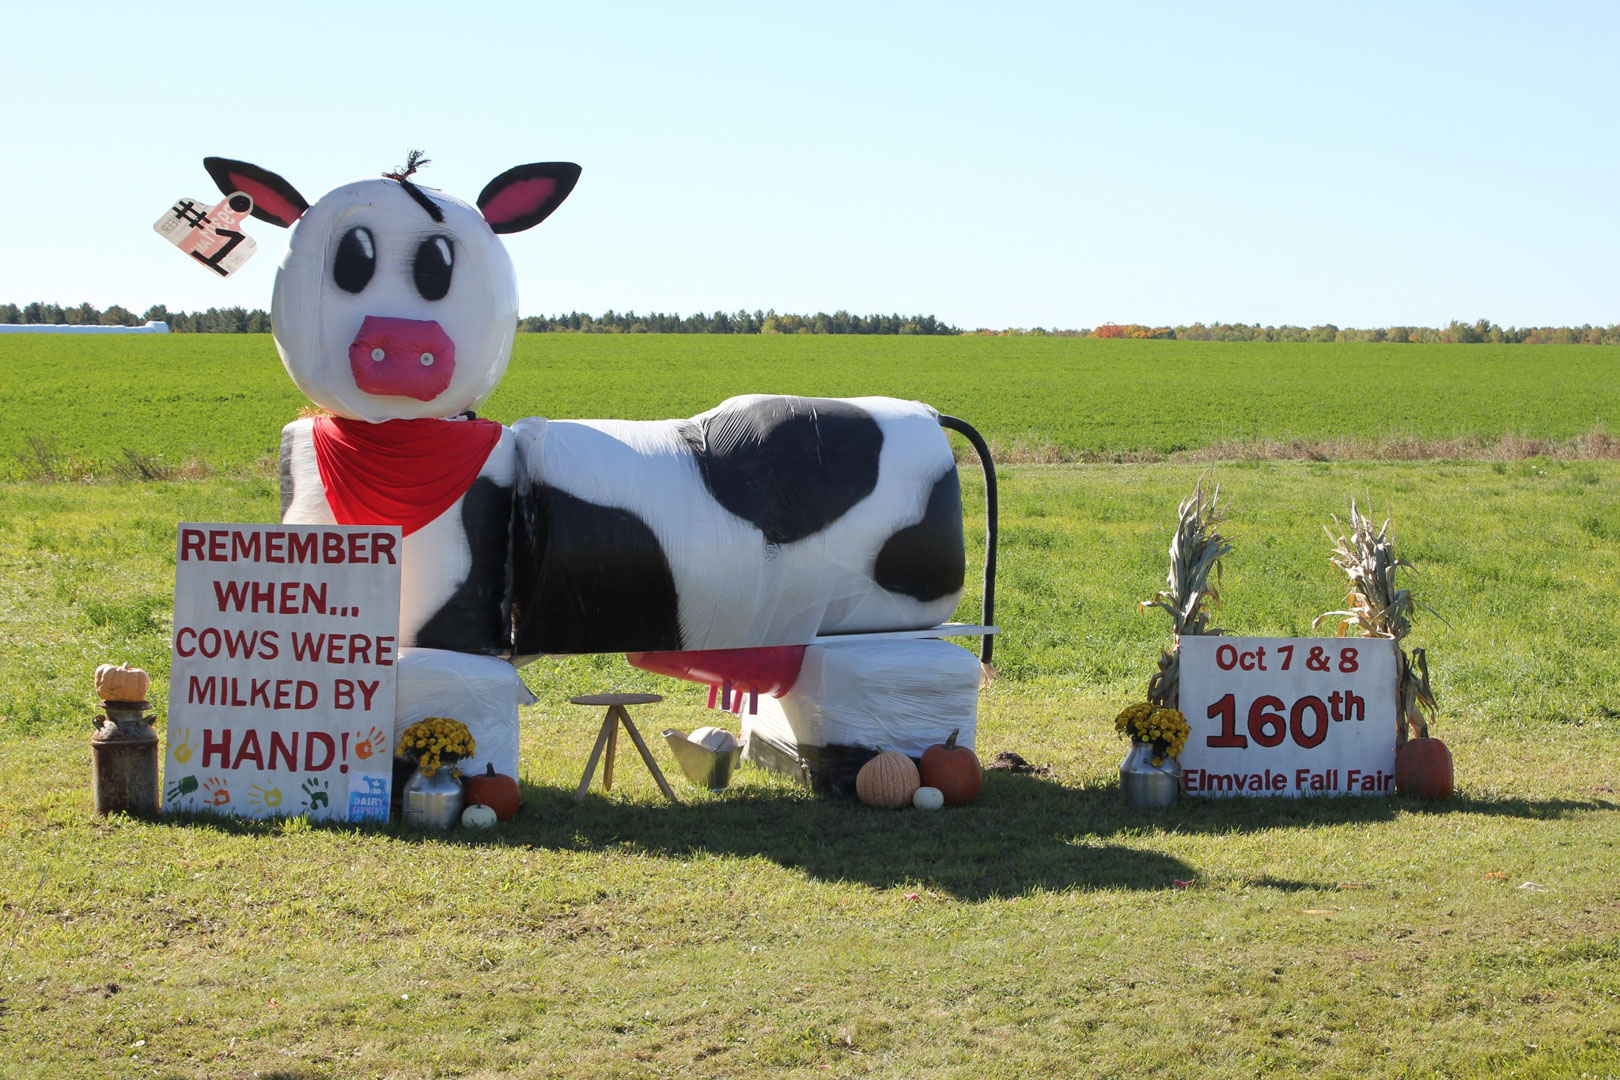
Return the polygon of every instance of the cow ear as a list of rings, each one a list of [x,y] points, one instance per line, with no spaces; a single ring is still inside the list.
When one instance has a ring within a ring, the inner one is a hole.
[[[223,193],[228,195],[240,190],[253,198],[252,216],[284,228],[290,227],[309,207],[308,202],[290,183],[280,176],[250,163],[216,157],[204,158],[205,168]]]
[[[576,164],[565,162],[549,162],[522,165],[509,170],[492,180],[479,195],[476,203],[495,233],[508,233],[526,230],[540,223],[564,201],[577,182],[582,169]]]

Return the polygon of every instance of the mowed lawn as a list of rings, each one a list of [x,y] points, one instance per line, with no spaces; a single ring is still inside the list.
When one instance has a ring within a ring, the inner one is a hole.
[[[1138,693],[1164,636],[1163,620],[1130,607],[1158,586],[1170,513],[1197,473],[1180,465],[1007,468],[1000,680],[982,698],[980,752],[1015,750],[1050,775],[992,774],[975,806],[927,816],[814,797],[749,767],[721,797],[680,786],[682,806],[668,806],[631,758],[611,794],[571,800],[598,716],[565,703],[569,694],[615,687],[658,690],[667,703],[640,710],[646,730],[708,722],[700,688],[635,672],[615,656],[539,662],[524,671],[542,702],[523,713],[525,811],[494,836],[419,836],[396,829],[96,818],[89,799],[89,672],[99,660],[132,658],[164,678],[173,521],[270,518],[277,504],[268,479],[94,485],[14,484],[0,488],[0,758],[14,784],[0,817],[6,931],[3,1074],[49,1076],[710,1076],[1349,1075],[1606,1076],[1620,1069],[1620,898],[1615,887],[1617,666],[1612,606],[1620,525],[1620,465],[1542,461],[1451,465],[1256,463],[1217,469],[1238,545],[1225,576],[1223,624],[1253,634],[1307,633],[1311,615],[1340,601],[1318,525],[1352,493],[1398,512],[1398,535],[1423,569],[1411,582],[1450,622],[1420,621],[1460,778],[1457,797],[1438,807],[1400,799],[1186,802],[1164,812],[1129,811],[1119,799],[1111,715]]]
[[[58,462],[118,462],[124,451],[200,456],[227,474],[174,482],[0,483],[0,764],[12,784],[0,807],[0,1075],[52,1077],[786,1076],[1567,1077],[1620,1075],[1619,687],[1620,463],[1611,460],[1239,461],[1212,465],[1238,549],[1227,559],[1219,624],[1244,634],[1309,634],[1312,616],[1343,601],[1321,528],[1352,499],[1393,523],[1400,550],[1419,565],[1405,580],[1443,619],[1420,613],[1412,644],[1426,647],[1460,781],[1454,799],[1188,800],[1162,812],[1129,810],[1119,797],[1113,713],[1139,696],[1167,635],[1164,616],[1133,609],[1162,584],[1173,512],[1204,464],[1014,465],[1002,469],[999,679],[981,698],[979,753],[1015,751],[1048,773],[991,773],[976,804],[931,815],[816,797],[750,767],[720,796],[676,782],[681,805],[666,805],[638,761],[622,756],[614,791],[571,800],[600,714],[566,704],[569,695],[613,688],[659,691],[667,701],[635,710],[645,732],[710,723],[701,688],[638,672],[616,655],[540,661],[522,672],[541,702],[523,712],[523,812],[493,835],[434,835],[303,823],[97,818],[90,805],[91,671],[125,658],[154,672],[153,701],[166,695],[175,522],[275,519],[274,430],[300,406],[265,339],[173,338],[148,354],[167,438],[184,425],[189,443],[156,443],[99,389],[80,424],[5,387],[2,439],[52,434]],[[930,394],[923,340],[834,374],[800,357],[769,374],[729,352],[623,353],[685,339],[608,339],[593,390],[556,376],[557,407],[529,406],[521,353],[489,414],[680,416],[747,389],[920,395],[1013,445],[1021,412],[984,388]],[[1590,370],[1497,386],[1498,412],[1439,417],[1414,406],[1433,436],[1573,438],[1613,418],[1613,382]],[[1147,343],[1128,343],[1112,376],[1104,354],[1019,352],[1075,342],[989,341],[1037,370],[1021,382],[1035,440],[1092,429],[1055,403],[1051,355],[1090,359],[1089,373],[1147,403],[1175,380]],[[1314,437],[1369,403],[1294,395],[1262,435]],[[227,378],[201,352],[257,343],[241,395],[201,401]],[[1613,350],[1505,348],[1514,361],[1614,366]],[[1145,430],[1178,417],[1219,442],[1220,410],[1180,410],[1168,399],[1138,418]],[[146,343],[88,350],[109,387]],[[965,466],[971,565],[979,558],[982,483]],[[1123,453],[1133,417],[1112,405],[1097,447]],[[596,348],[595,341],[542,335],[521,348]],[[1321,370],[1356,347],[1322,346]],[[978,618],[976,582],[957,617]]]

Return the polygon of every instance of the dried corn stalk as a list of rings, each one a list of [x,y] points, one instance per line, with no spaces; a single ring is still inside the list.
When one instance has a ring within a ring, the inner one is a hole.
[[[1389,519],[1375,530],[1371,518],[1361,514],[1352,499],[1347,531],[1335,515],[1333,521],[1339,533],[1323,527],[1335,545],[1329,560],[1345,574],[1348,581],[1346,609],[1323,613],[1313,621],[1312,628],[1334,617],[1341,620],[1335,633],[1341,637],[1358,630],[1360,636],[1390,638],[1396,642],[1399,665],[1396,746],[1405,742],[1409,731],[1419,737],[1427,736],[1426,712],[1433,713],[1437,707],[1430,686],[1424,649],[1413,649],[1410,658],[1400,643],[1411,629],[1411,617],[1417,605],[1434,612],[1414,599],[1409,590],[1396,587],[1396,571],[1403,567],[1416,570],[1411,563],[1395,555]]]
[[[1178,524],[1169,548],[1170,563],[1166,589],[1157,593],[1153,599],[1138,603],[1138,609],[1161,608],[1172,618],[1172,647],[1160,654],[1157,673],[1149,680],[1148,700],[1157,706],[1173,708],[1178,706],[1180,638],[1185,635],[1219,635],[1224,631],[1208,626],[1211,607],[1219,607],[1218,583],[1221,575],[1221,558],[1233,550],[1231,543],[1217,531],[1221,520],[1218,485],[1207,497],[1204,491],[1205,476],[1200,478],[1192,495],[1179,505]]]

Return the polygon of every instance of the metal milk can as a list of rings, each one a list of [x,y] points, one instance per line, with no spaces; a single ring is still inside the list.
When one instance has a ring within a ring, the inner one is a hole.
[[[1179,798],[1181,785],[1181,769],[1178,758],[1168,758],[1159,766],[1153,765],[1154,744],[1133,740],[1130,751],[1120,767],[1121,790],[1125,800],[1130,806],[1154,808],[1170,806]]]
[[[442,765],[430,775],[417,770],[404,787],[402,820],[405,825],[417,828],[450,829],[456,825],[465,806],[465,792],[461,780],[455,777],[451,765]]]
[[[110,702],[104,702],[105,714],[92,718],[96,731],[91,740],[93,773],[94,806],[98,813],[105,814],[121,812],[141,816],[156,816],[160,808],[158,737],[153,726],[155,717],[147,713],[149,702]]]

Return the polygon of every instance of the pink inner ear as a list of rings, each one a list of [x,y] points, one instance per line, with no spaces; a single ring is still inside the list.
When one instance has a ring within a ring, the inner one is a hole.
[[[481,208],[484,218],[493,225],[508,222],[532,214],[548,201],[557,190],[558,182],[551,178],[533,178],[515,182],[504,188]]]
[[[232,171],[229,178],[235,189],[245,192],[253,198],[256,207],[272,215],[289,226],[301,216],[304,210],[292,203],[277,191]]]

